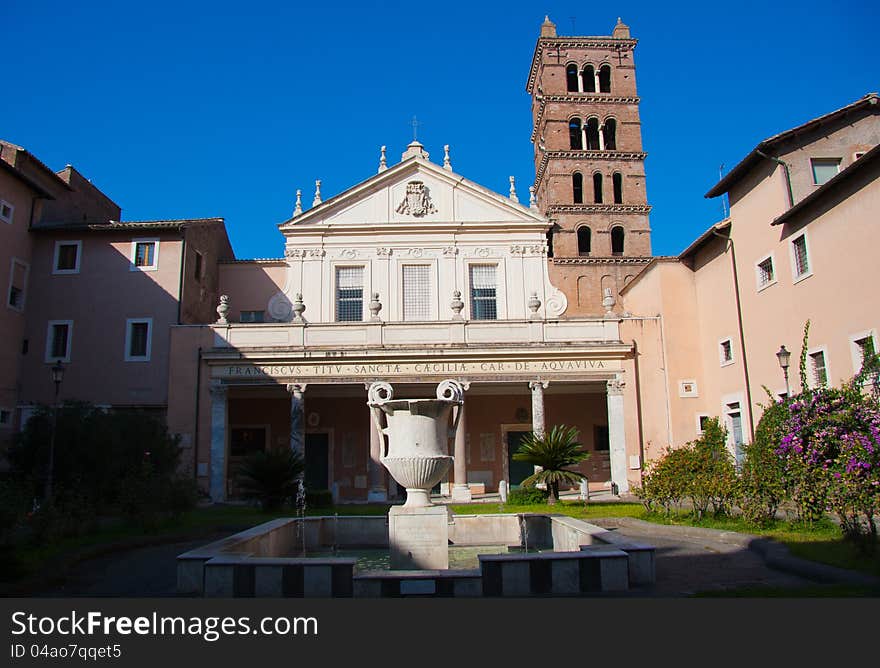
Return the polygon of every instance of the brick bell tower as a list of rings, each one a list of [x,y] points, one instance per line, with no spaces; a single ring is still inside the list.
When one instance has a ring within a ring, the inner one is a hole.
[[[633,53],[637,40],[631,38],[629,28],[618,19],[611,36],[557,36],[556,26],[546,16],[534,53],[526,89],[532,98],[533,135],[536,175],[533,187],[539,209],[554,224],[548,236],[551,280],[565,293],[568,300],[567,315],[600,315],[609,311],[621,313],[618,291],[650,261],[651,251],[644,164]]]

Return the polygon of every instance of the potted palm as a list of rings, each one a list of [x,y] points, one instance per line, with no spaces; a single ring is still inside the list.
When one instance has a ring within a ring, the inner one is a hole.
[[[541,483],[545,484],[549,493],[547,503],[553,505],[559,500],[559,487],[561,483],[576,484],[586,477],[582,473],[567,468],[587,459],[591,455],[582,449],[582,445],[578,440],[579,433],[576,428],[558,424],[542,436],[532,433],[523,440],[518,451],[513,456],[514,460],[532,464],[539,468],[535,473],[522,481],[522,486],[535,486]]]

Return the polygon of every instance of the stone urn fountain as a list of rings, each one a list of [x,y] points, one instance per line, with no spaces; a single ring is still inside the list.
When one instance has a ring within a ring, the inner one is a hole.
[[[391,568],[396,569],[448,569],[448,514],[445,506],[435,506],[430,499],[430,490],[441,480],[452,464],[454,458],[448,454],[448,441],[454,437],[461,411],[456,409],[453,425],[449,428],[451,411],[462,404],[463,388],[456,380],[444,380],[438,385],[434,399],[394,399],[391,385],[384,382],[373,382],[368,391],[368,402],[376,428],[382,439],[380,460],[397,482],[406,488],[407,498],[404,506],[393,506],[389,512],[389,542],[391,550]]]

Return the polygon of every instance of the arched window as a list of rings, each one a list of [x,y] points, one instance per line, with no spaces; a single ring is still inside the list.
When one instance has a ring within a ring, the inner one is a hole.
[[[594,203],[601,204],[603,201],[603,181],[602,174],[596,171],[593,175]]]
[[[591,251],[591,229],[585,225],[577,229],[577,237],[578,251],[579,255],[588,255]]]
[[[616,120],[612,118],[608,118],[603,125],[603,130],[604,150],[616,150]]]
[[[599,123],[596,117],[588,119],[586,126],[586,150],[600,150],[599,141]]]
[[[606,64],[601,66],[599,69],[598,77],[599,83],[599,92],[607,93],[611,93],[611,66]]]
[[[613,200],[615,204],[620,204],[623,202],[622,189],[622,174],[619,172],[615,172],[612,177],[613,187]]]
[[[572,173],[573,203],[578,204],[583,203],[583,176],[578,172]]]
[[[578,70],[577,66],[574,64],[569,64],[566,68],[567,91],[572,92],[579,92]]]
[[[552,229],[547,231],[546,235],[547,249],[547,257],[551,259],[554,255],[553,248],[553,233]]]
[[[572,118],[569,123],[570,145],[571,150],[582,150],[583,148],[581,126],[581,120],[578,118]]]
[[[593,93],[596,92],[596,80],[594,67],[588,64],[583,67],[582,74],[582,90],[585,92],[589,92]]]
[[[622,255],[624,252],[624,230],[622,226],[617,226],[611,229],[611,245],[612,255]]]

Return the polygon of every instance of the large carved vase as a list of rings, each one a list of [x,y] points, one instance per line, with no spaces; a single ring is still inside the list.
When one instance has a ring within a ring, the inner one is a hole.
[[[447,380],[438,385],[435,399],[393,399],[392,387],[386,383],[373,383],[368,391],[369,404],[376,426],[383,438],[383,444],[380,460],[397,482],[406,488],[407,498],[404,505],[408,507],[431,506],[430,491],[444,476],[452,464],[454,458],[448,455],[448,442],[454,435],[457,428],[460,411],[456,411],[454,424],[450,430],[449,423],[453,407],[461,405],[463,392],[460,384],[455,381]]]

